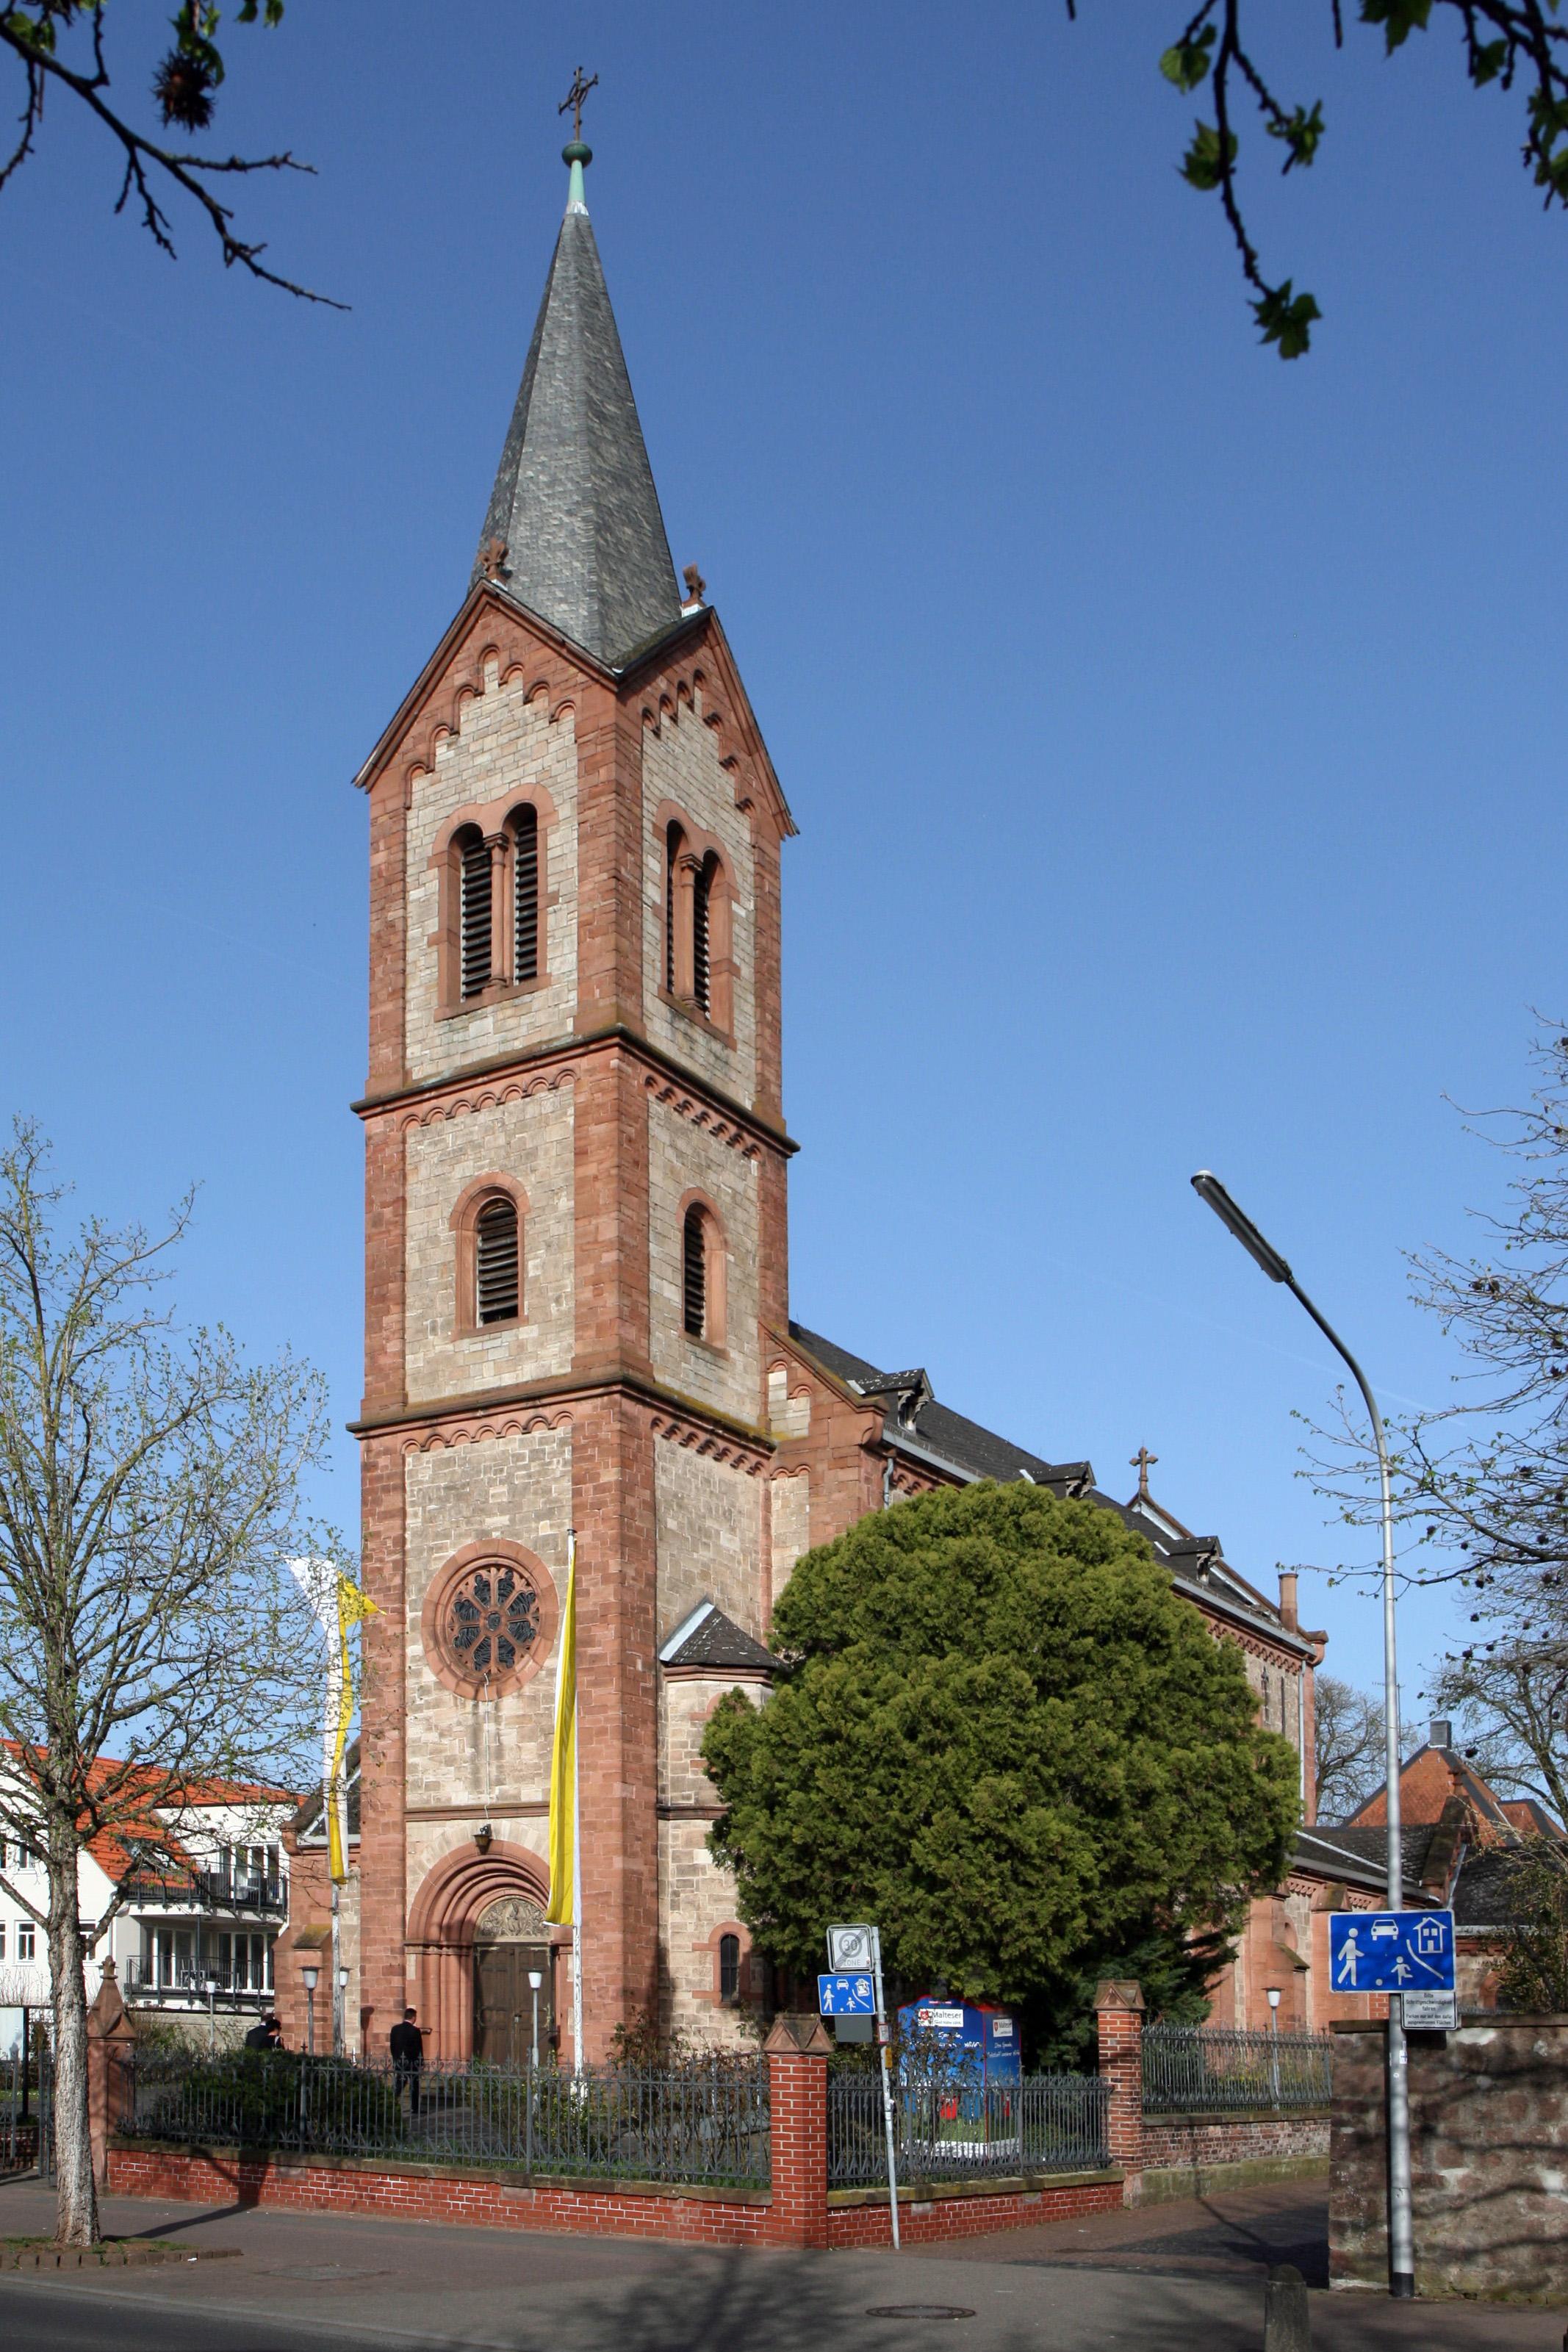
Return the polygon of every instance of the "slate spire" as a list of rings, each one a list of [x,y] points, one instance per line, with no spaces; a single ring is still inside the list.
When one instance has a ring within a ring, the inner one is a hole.
[[[576,138],[563,152],[571,170],[568,201],[483,528],[472,579],[486,577],[610,667],[620,667],[636,648],[679,622],[680,604],[660,508],[584,194],[584,170],[592,152]]]

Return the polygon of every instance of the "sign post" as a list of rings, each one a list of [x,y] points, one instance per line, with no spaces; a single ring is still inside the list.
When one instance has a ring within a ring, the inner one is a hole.
[[[831,1975],[819,1977],[819,2006],[824,2015],[866,2014],[865,1990],[868,1978],[879,2063],[888,2165],[891,2242],[894,2251],[900,2251],[895,2127],[889,2070],[889,2035],[883,1988],[879,1929],[870,1924],[830,1927],[827,1939]],[[845,1988],[841,2007],[838,1987]]]

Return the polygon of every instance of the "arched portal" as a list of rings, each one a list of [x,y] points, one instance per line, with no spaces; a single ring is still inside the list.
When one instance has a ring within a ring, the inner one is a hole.
[[[550,2053],[552,2016],[550,1932],[542,1906],[528,1896],[510,1895],[497,1898],[481,1916],[475,1931],[473,2053],[478,2061],[517,2067],[529,2062],[536,2029],[541,2056]]]
[[[470,1840],[439,1859],[427,1873],[411,1907],[408,1925],[409,2000],[417,2003],[420,2023],[432,2030],[426,2052],[434,2062],[459,2063],[490,2053],[477,2047],[475,2028],[479,1956],[505,1946],[514,1952],[549,1950],[552,1936],[542,1918],[549,1886],[543,1859],[527,1848],[494,1839],[482,1855]],[[505,1963],[510,1995],[511,1973],[520,1973],[525,1995],[527,1970],[538,1962],[508,1958]],[[542,2032],[546,1995],[552,1992],[549,1961],[542,1994]],[[505,2015],[509,2039],[512,2026],[510,2008]]]

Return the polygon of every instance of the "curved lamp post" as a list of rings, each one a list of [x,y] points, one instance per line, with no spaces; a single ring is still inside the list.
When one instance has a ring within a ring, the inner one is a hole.
[[[1295,1278],[1290,1268],[1210,1171],[1201,1171],[1190,1179],[1194,1188],[1272,1282],[1287,1286],[1350,1370],[1369,1413],[1381,1482],[1385,1719],[1386,1900],[1391,1912],[1403,1906],[1399,1717],[1396,1664],[1393,1523],[1390,1473],[1383,1423],[1373,1394],[1356,1360]],[[1391,2295],[1405,2300],[1415,2294],[1411,2200],[1407,2052],[1399,1996],[1391,1995],[1387,2030],[1386,2116],[1389,2181],[1388,2245]]]

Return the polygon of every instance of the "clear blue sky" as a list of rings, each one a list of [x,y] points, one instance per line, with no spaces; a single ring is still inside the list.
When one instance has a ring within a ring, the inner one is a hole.
[[[1562,1009],[1564,222],[1543,218],[1517,163],[1518,109],[1463,89],[1453,39],[1415,39],[1392,65],[1359,29],[1336,60],[1314,9],[1294,10],[1284,81],[1330,111],[1321,167],[1279,192],[1250,138],[1258,230],[1327,312],[1315,355],[1289,368],[1257,351],[1218,215],[1173,170],[1192,112],[1157,77],[1169,7],[882,5],[753,9],[293,0],[280,32],[234,30],[217,145],[298,150],[321,176],[237,191],[278,263],[353,302],[343,318],[223,273],[194,218],[177,217],[177,268],[110,209],[118,179],[106,146],[55,102],[37,158],[1,196],[0,756],[6,811],[2,1099],[40,1118],[87,1206],[143,1215],[201,1180],[183,1302],[267,1352],[288,1341],[326,1369],[340,1424],[360,1389],[360,1129],[346,1109],[364,1076],[364,808],[348,781],[459,603],[565,192],[555,105],[579,57],[595,69],[589,196],[678,562],[701,562],[802,829],[786,852],[786,1068],[796,1315],[887,1365],[924,1362],[943,1398],[1126,1493],[1134,1447],[1154,1448],[1156,1493],[1264,1583],[1279,1561],[1336,1562],[1344,1540],[1300,1479],[1294,1410],[1322,1412],[1335,1382],[1328,1352],[1189,1193],[1194,1166],[1219,1170],[1359,1347],[1392,1405],[1446,1399],[1450,1360],[1405,1297],[1404,1248],[1458,1240],[1499,1173],[1448,1107],[1518,1095],[1533,1005]],[[1309,1582],[1303,1605],[1356,1679],[1378,1668],[1371,1604]],[[144,85],[165,10],[112,10],[124,84]],[[1445,1613],[1428,1601],[1409,1612],[1409,1711]],[[342,1436],[326,1506],[353,1526],[353,1444]]]

